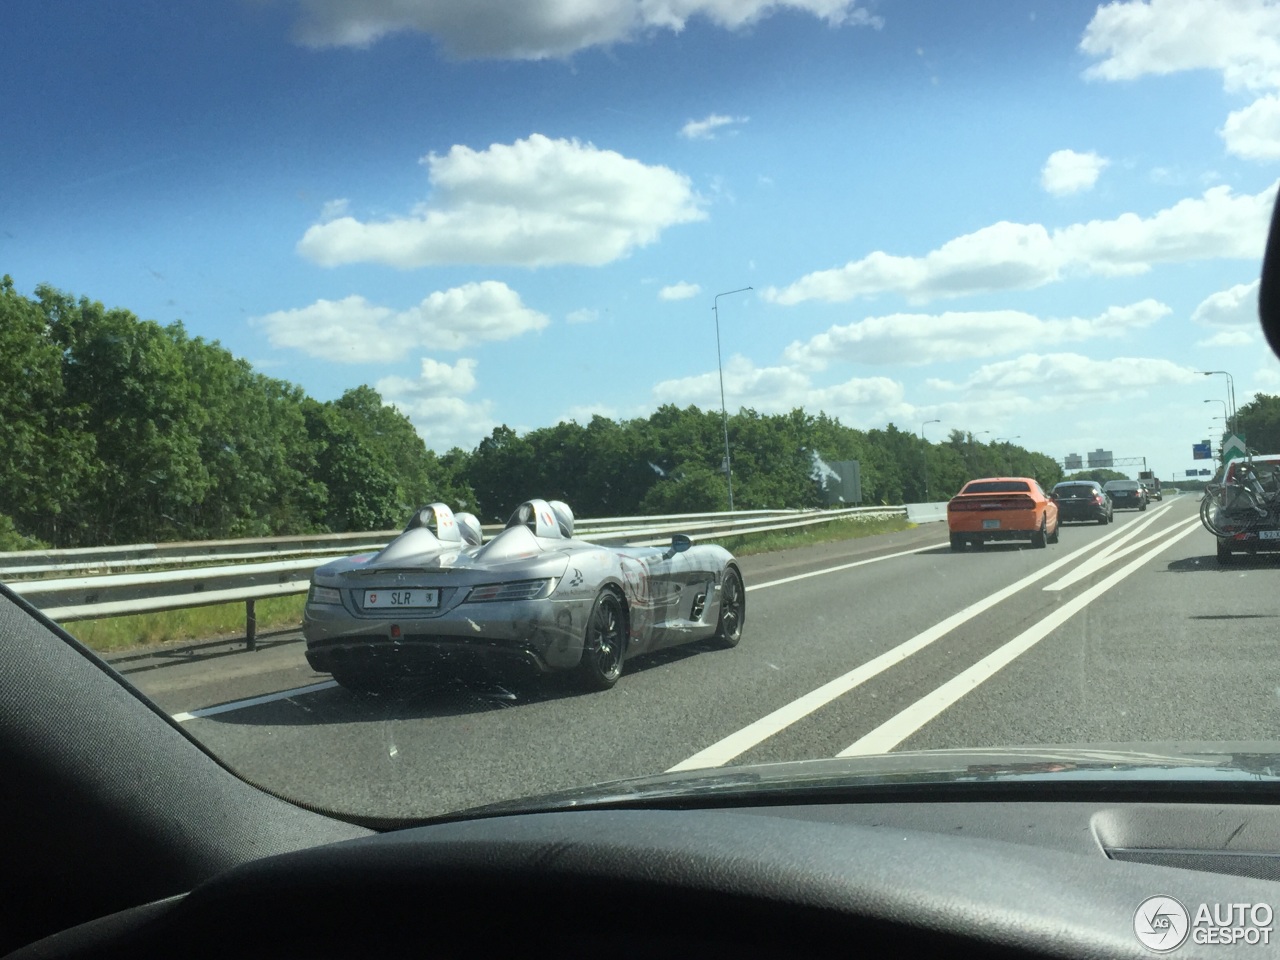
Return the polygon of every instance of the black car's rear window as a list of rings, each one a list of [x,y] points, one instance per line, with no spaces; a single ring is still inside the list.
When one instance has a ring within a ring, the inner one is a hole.
[[[1054,492],[1061,497],[1074,498],[1092,498],[1097,492],[1097,488],[1090,485],[1080,484],[1075,485],[1059,486],[1054,488]]]
[[[1023,481],[983,481],[970,483],[961,492],[966,493],[1004,493],[1029,492],[1029,485]]]

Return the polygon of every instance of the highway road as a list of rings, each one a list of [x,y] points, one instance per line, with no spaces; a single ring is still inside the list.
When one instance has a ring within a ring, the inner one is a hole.
[[[270,637],[255,654],[214,649],[117,661],[117,669],[238,773],[273,791],[324,809],[390,817],[430,816],[489,802],[663,770],[906,750],[974,746],[1274,739],[1280,726],[1280,669],[1273,654],[1280,613],[1280,558],[1218,567],[1212,538],[1199,524],[1194,496],[1154,504],[1145,512],[1117,512],[1114,525],[1065,525],[1059,543],[1039,550],[1020,544],[988,545],[976,551],[950,552],[944,523],[924,524],[908,532],[744,559],[748,613],[743,641],[732,651],[694,645],[630,663],[615,689],[582,695],[559,681],[512,689],[492,684],[359,697],[308,668],[298,634]]]

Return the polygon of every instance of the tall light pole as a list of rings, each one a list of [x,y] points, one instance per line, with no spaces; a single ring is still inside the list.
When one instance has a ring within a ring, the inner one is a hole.
[[[1230,399],[1229,428],[1233,436],[1237,431],[1237,414],[1234,390],[1234,381],[1232,376],[1229,372],[1220,370],[1214,371],[1201,371],[1204,376],[1221,375],[1227,377],[1229,392],[1228,394]]]
[[[998,438],[993,442],[998,443],[1003,443],[1007,444],[1013,440],[1020,439],[1020,435],[1008,438]],[[1011,453],[1007,453],[1007,457],[1006,461],[1008,465],[1009,472],[1012,473],[1012,462]]]
[[[924,487],[925,495],[924,502],[929,503],[929,498],[928,464],[927,455],[927,444],[924,449]],[[922,422],[920,435],[923,444],[925,439],[924,434],[924,428],[929,424],[943,422],[939,419],[932,419]]]
[[[713,298],[713,312],[715,316],[717,347],[717,356],[722,406],[722,420],[724,439],[724,446],[725,468],[728,490],[728,511],[733,512],[733,498],[730,453],[727,425],[727,410],[725,402],[720,334],[718,319],[718,301],[720,297],[752,290],[753,288],[749,286],[718,294]]]

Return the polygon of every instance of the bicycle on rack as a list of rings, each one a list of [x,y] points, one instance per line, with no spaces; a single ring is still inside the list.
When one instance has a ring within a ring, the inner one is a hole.
[[[1228,463],[1220,482],[1207,485],[1200,503],[1200,518],[1203,525],[1217,540],[1217,558],[1220,564],[1232,563],[1237,550],[1253,555],[1262,550],[1280,550],[1280,456],[1251,456]]]

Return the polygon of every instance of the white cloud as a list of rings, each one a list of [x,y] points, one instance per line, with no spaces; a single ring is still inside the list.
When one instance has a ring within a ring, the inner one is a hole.
[[[1244,330],[1222,330],[1205,339],[1196,342],[1196,347],[1230,347],[1251,346],[1258,340],[1254,334]]]
[[[1015,359],[983,365],[962,383],[933,379],[927,381],[929,386],[942,390],[1020,391],[1033,392],[1038,398],[1048,395],[1084,402],[1107,396],[1129,395],[1149,388],[1198,382],[1201,375],[1194,370],[1163,359],[1131,357],[1097,360],[1073,353],[1025,354]]]
[[[670,226],[702,220],[706,216],[688,178],[664,166],[652,166],[590,144],[532,134],[528,139],[478,150],[455,144],[443,157],[433,153],[422,159],[435,192],[431,200],[404,216],[378,222],[362,222],[349,216],[311,226],[298,243],[298,252],[322,266],[374,261],[405,269],[437,264],[602,265],[626,255],[634,248],[651,244]]]
[[[856,5],[856,0],[572,0],[523,0],[517,4],[495,0],[300,0],[301,18],[295,28],[296,40],[313,47],[347,46],[365,48],[387,35],[407,30],[431,34],[448,54],[460,58],[540,59],[565,56],[590,47],[629,41],[661,29],[679,33],[691,19],[700,18],[726,30],[744,28],[779,11],[796,11],[810,14],[834,25],[881,27],[882,21]]]
[[[607,419],[618,419],[621,415],[616,407],[600,404],[573,405],[562,415],[555,422],[563,422],[572,421],[584,426],[590,423],[593,418],[598,415]],[[646,409],[638,415],[644,415],[651,411]]]
[[[1150,298],[1132,305],[1112,307],[1093,318],[1044,319],[1019,311],[1007,310],[929,314],[898,314],[867,318],[856,323],[834,326],[806,341],[795,341],[784,351],[784,359],[807,369],[823,369],[833,361],[911,365],[1012,353],[1031,348],[1099,338],[1119,337],[1130,331],[1147,327],[1172,312],[1169,307]]]
[[[681,281],[675,284],[661,288],[658,294],[659,299],[670,301],[689,299],[698,295],[701,291],[700,285]]]
[[[496,426],[492,413],[492,401],[471,402],[464,398],[478,386],[475,375],[476,360],[462,357],[454,365],[428,358],[422,358],[419,378],[413,379],[391,376],[378,380],[375,387],[385,400],[409,417],[429,447],[438,452],[444,452],[457,445],[469,449],[473,447]]]
[[[724,127],[740,125],[749,121],[748,117],[734,117],[717,114],[712,114],[702,120],[690,120],[680,129],[680,135],[688,139],[715,139],[716,131]]]
[[[729,409],[748,407],[764,413],[779,413],[802,407],[811,413],[822,409],[829,414],[877,425],[902,405],[904,390],[900,383],[885,377],[857,378],[827,387],[815,387],[807,374],[798,368],[785,366],[758,367],[742,355],[733,355],[724,366],[724,390]],[[660,382],[653,387],[653,395],[658,402],[683,406],[694,404],[707,409],[720,408],[719,371],[710,371],[702,374]]]
[[[328,200],[322,208],[319,220],[325,222],[338,218],[347,214],[350,204],[347,198]]]
[[[1210,295],[1197,306],[1192,315],[1193,322],[1210,326],[1236,327],[1244,325],[1259,326],[1259,314],[1258,299],[1261,280],[1255,280],[1250,283],[1237,285]]]
[[[407,349],[459,350],[483,341],[501,341],[544,328],[549,322],[546,316],[523,305],[518,293],[499,281],[484,281],[433,293],[415,307],[400,311],[371,303],[361,296],[351,296],[339,301],[319,300],[307,307],[274,312],[252,322],[265,328],[272,346],[297,349],[310,356],[337,362],[392,361],[403,357]]]
[[[1094,152],[1081,153],[1068,149],[1064,149],[1055,152],[1048,157],[1041,173],[1042,188],[1057,197],[1092,189],[1100,174],[1110,161]]]
[[[1277,183],[1256,194],[1235,194],[1225,185],[1210,188],[1200,197],[1186,199],[1145,219],[1131,212],[1110,220],[1095,220],[1049,231],[1044,225],[1001,222],[954,239],[922,257],[897,256],[877,251],[839,268],[814,272],[781,289],[770,287],[762,293],[763,298],[786,306],[814,299],[837,302],[884,293],[897,293],[914,303],[969,294],[1038,287],[1062,279],[1066,271],[1102,275],[1140,274],[1160,263],[1215,259],[1260,259],[1265,244]]]
[[[572,324],[581,324],[595,322],[599,317],[598,311],[591,309],[582,308],[571,312],[565,318],[567,323]]]
[[[1260,98],[1247,107],[1230,113],[1220,134],[1223,138],[1228,152],[1247,159],[1260,160],[1271,160],[1280,159],[1280,96],[1270,94]]]
[[[1107,80],[1129,80],[1148,75],[1164,75],[1187,70],[1206,69],[1221,71],[1227,90],[1253,90],[1280,87],[1280,6],[1270,0],[1128,0],[1099,5],[1081,40],[1080,50],[1101,60],[1086,71],[1086,77]]]

